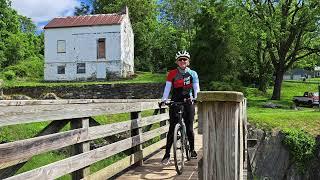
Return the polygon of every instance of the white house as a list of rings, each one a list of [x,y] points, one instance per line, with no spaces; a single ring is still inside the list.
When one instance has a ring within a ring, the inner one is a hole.
[[[320,66],[315,66],[314,69],[314,77],[320,77]]]
[[[108,77],[126,77],[134,74],[134,37],[132,28],[129,17],[128,8],[125,8],[124,12],[111,14],[103,14],[79,16],[55,18],[48,23],[44,28],[45,48],[45,60],[44,79],[47,81],[65,81],[99,79],[104,79]]]

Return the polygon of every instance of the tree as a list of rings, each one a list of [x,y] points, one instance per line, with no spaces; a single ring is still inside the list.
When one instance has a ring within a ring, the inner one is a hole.
[[[266,0],[246,0],[244,5],[242,1],[240,2],[250,15],[257,22],[265,29],[265,33],[267,34],[266,47],[275,71],[275,76],[273,94],[271,99],[275,100],[279,100],[281,95],[281,87],[284,73],[298,61],[313,54],[320,54],[319,34],[320,10],[320,1],[316,0],[280,0],[276,1]]]
[[[243,8],[239,7],[238,4],[235,4],[229,8],[231,12],[230,12],[234,18],[229,18],[231,19],[233,28],[236,33],[234,33],[236,40],[237,47],[240,49],[241,57],[239,61],[240,74],[239,78],[244,84],[249,85],[253,84],[258,85],[258,89],[263,92],[266,92],[270,82],[272,80],[273,68],[270,57],[268,54],[266,43],[267,35],[265,32],[267,30],[262,28],[259,23],[250,17]]]
[[[192,43],[195,33],[195,24],[194,26],[195,17],[198,13],[200,9],[200,6],[202,1],[200,0],[164,0],[160,1],[160,17],[162,22],[171,22],[174,27],[179,31],[180,31],[180,37],[181,39],[185,39],[186,43],[180,48],[182,49],[186,49],[190,47]]]
[[[234,45],[236,45],[232,28],[232,24],[227,20],[228,16],[227,11],[228,7],[223,3],[208,2],[208,3],[204,5],[195,21],[197,29],[194,41],[191,47],[191,51],[193,58],[192,64],[199,74],[202,80],[208,82],[213,81],[217,81],[232,82],[236,80],[238,75],[237,67],[236,65],[240,56],[239,49]]]
[[[25,60],[30,57],[42,57],[41,53],[43,52],[41,42],[42,44],[41,38],[35,35],[36,26],[31,22],[30,18],[17,14],[17,12],[10,7],[11,5],[10,1],[6,0],[0,0],[0,46],[0,65],[1,71],[8,66],[13,65],[17,63],[22,60]]]
[[[75,7],[75,10],[74,15],[75,15],[77,16],[90,14],[90,6],[87,4],[83,2],[81,2],[80,7]]]
[[[36,26],[32,21],[31,19],[25,16],[23,16],[19,15],[20,30],[25,33],[30,33],[34,34],[36,31]]]

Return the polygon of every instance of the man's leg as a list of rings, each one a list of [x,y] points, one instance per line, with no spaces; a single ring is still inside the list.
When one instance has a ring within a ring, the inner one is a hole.
[[[167,164],[170,157],[170,153],[171,147],[173,143],[174,129],[177,122],[176,123],[176,119],[175,116],[176,118],[175,109],[172,107],[170,107],[169,112],[170,119],[169,121],[170,125],[169,126],[169,130],[167,136],[166,151],[164,156],[162,160],[164,164]]]
[[[193,124],[194,120],[195,108],[193,104],[191,105],[186,105],[184,109],[184,119],[186,127],[187,136],[189,141],[191,154],[194,157],[198,156],[194,150],[194,135]]]

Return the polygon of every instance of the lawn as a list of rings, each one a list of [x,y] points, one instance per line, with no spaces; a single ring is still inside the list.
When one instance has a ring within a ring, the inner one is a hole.
[[[267,93],[263,94],[255,89],[248,89],[248,121],[258,127],[261,128],[270,130],[271,129],[276,129],[293,128],[302,129],[306,131],[315,136],[320,134],[320,113],[318,109],[314,108],[303,107],[299,110],[295,110],[289,107],[293,106],[292,97],[295,96],[301,96],[306,91],[318,91],[318,84],[312,84],[288,81],[283,83],[280,101],[271,101],[270,98],[272,94],[272,89],[269,89]],[[268,102],[271,102],[282,105],[284,107],[277,109],[263,108],[262,106]]]
[[[131,78],[117,80],[115,81],[102,81],[82,82],[44,82],[43,80],[37,79],[33,80],[27,79],[16,79],[11,81],[5,80],[3,86],[8,88],[13,87],[21,87],[32,86],[30,87],[39,86],[45,86],[49,87],[56,86],[79,86],[95,84],[108,84],[129,83],[164,83],[165,81],[166,74],[155,73],[147,72],[138,72],[140,71],[136,72],[135,76]]]

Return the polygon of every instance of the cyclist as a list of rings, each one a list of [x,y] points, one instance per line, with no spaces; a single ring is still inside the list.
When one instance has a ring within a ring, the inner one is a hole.
[[[194,100],[197,98],[197,94],[200,90],[198,76],[196,72],[192,70],[188,67],[190,63],[190,54],[186,51],[179,51],[175,57],[176,61],[175,61],[178,66],[176,69],[169,71],[167,76],[165,88],[163,93],[162,102],[161,104],[163,104],[167,101],[172,87],[173,87],[171,101],[178,102],[184,102],[189,101],[184,106],[183,116],[186,127],[187,135],[190,145],[191,154],[191,158],[196,158],[197,154],[194,148],[194,138],[193,125],[195,110],[195,108],[192,100]],[[178,120],[178,114],[179,108],[172,106],[169,109],[170,122],[169,129],[167,136],[166,150],[163,158],[162,163],[166,165],[169,163],[170,155],[170,150],[173,142],[174,130],[176,124]]]

